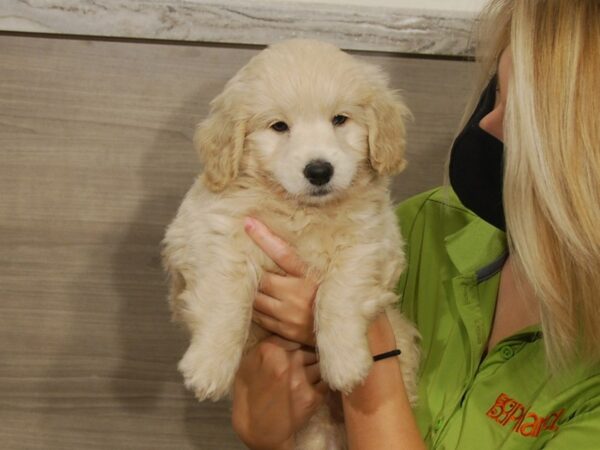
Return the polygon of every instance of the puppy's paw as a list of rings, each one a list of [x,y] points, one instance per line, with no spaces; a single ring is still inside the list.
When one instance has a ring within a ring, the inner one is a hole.
[[[235,374],[239,364],[239,357],[232,357],[224,358],[223,355],[210,355],[203,351],[200,345],[192,344],[188,349],[180,362],[178,366],[179,371],[183,374],[186,387],[194,392],[197,398],[201,401],[208,399],[214,401],[218,401],[224,397],[230,392]]]
[[[329,385],[333,389],[347,394],[351,392],[353,388],[362,383],[367,376],[372,364],[372,356],[368,349],[367,341],[353,347],[345,345],[341,348],[335,345],[319,344],[319,352],[320,366],[322,377]]]

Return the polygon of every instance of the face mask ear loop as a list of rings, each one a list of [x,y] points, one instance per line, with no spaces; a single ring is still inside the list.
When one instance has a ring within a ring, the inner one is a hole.
[[[481,120],[494,109],[495,105],[497,89],[497,84],[498,78],[496,73],[490,80],[488,84],[482,93],[480,99],[476,108],[469,121],[469,123],[473,125],[478,127]]]

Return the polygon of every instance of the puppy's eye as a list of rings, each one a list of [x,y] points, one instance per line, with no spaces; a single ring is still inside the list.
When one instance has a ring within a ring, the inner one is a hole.
[[[279,133],[281,133],[285,132],[289,130],[289,126],[284,122],[283,121],[279,121],[270,126],[275,131]]]
[[[344,124],[347,121],[348,117],[344,115],[335,115],[332,120],[332,124],[335,126],[340,126]]]

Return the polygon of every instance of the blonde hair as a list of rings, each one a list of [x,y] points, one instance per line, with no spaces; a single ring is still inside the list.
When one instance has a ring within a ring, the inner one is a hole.
[[[592,0],[492,0],[486,9],[481,34],[490,38],[481,45],[485,50],[482,59],[483,79],[489,79],[503,50],[510,44],[513,62],[504,122],[505,159],[504,200],[509,246],[513,263],[539,299],[542,328],[549,366],[555,371],[567,368],[576,360],[594,363],[600,362],[600,119],[600,2]]]

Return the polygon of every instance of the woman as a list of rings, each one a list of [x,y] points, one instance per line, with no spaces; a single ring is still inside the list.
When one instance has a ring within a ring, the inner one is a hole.
[[[418,407],[411,412],[396,359],[375,362],[365,384],[342,398],[349,441],[352,449],[456,449],[600,449],[600,242],[600,81],[600,3],[594,0],[492,0],[486,12],[490,26],[484,26],[485,45],[483,94],[452,149],[450,161],[450,189],[438,189],[407,200],[398,207],[399,222],[407,241],[408,266],[399,283],[402,311],[416,323],[422,335],[423,356]],[[272,235],[264,225],[249,219],[246,232],[288,275],[266,274],[255,303],[255,321],[275,333],[244,358],[236,380],[233,420],[235,429],[252,449],[293,449],[292,434],[304,424],[328,390],[320,379],[316,357],[302,345],[313,345],[311,304],[318,286],[303,277],[303,266],[288,245]],[[389,323],[383,315],[372,324],[368,336],[373,355],[395,348]]]

